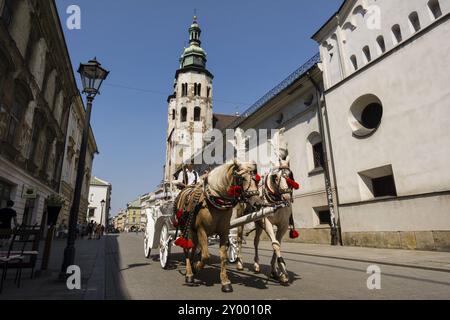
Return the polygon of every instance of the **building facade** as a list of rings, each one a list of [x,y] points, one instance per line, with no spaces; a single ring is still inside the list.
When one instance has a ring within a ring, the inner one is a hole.
[[[172,181],[174,173],[178,170],[180,165],[203,147],[203,134],[213,128],[213,121],[212,86],[213,76],[206,68],[207,57],[205,52],[201,46],[200,35],[201,37],[201,30],[196,17],[194,17],[194,21],[189,29],[189,47],[184,50],[180,60],[180,67],[177,71],[175,76],[174,89],[173,95],[169,96],[168,101],[168,123],[167,136],[166,159],[164,181]]]
[[[450,2],[441,0],[414,0],[402,1],[380,0],[349,0],[344,2],[338,11],[313,37],[319,44],[324,72],[325,97],[329,123],[339,201],[340,222],[344,244],[349,245],[413,249],[450,250],[450,149],[446,147],[450,142],[448,127],[450,120],[450,43],[444,40],[450,37]]]
[[[111,203],[112,189],[112,184],[96,177],[92,177],[90,181],[89,190],[89,202],[86,213],[87,217],[86,223],[87,222],[93,221],[106,227],[107,227],[110,216]]]
[[[71,106],[79,99],[79,95],[57,10],[54,1],[46,0],[37,2],[26,0],[13,1],[9,0],[0,0],[0,206],[4,206],[6,199],[15,200],[15,206],[20,222],[28,224],[39,224],[44,223],[45,200],[50,194],[59,193],[63,167],[67,129]]]
[[[137,199],[127,204],[126,214],[125,218],[124,231],[127,232],[131,232],[139,230],[141,230],[142,225],[141,208],[141,199]]]
[[[66,200],[66,204],[62,210],[58,219],[58,224],[67,224],[69,220],[69,216],[76,182],[76,176],[78,168],[79,155],[80,151],[83,129],[85,112],[82,101],[80,96],[71,107],[70,112],[66,139],[66,143],[60,189],[62,194]],[[84,183],[82,189],[82,194],[78,216],[78,220],[80,224],[86,223],[89,202],[88,200],[92,168],[95,155],[98,153],[96,142],[92,130],[91,130],[88,142],[88,147],[85,161],[86,165]]]

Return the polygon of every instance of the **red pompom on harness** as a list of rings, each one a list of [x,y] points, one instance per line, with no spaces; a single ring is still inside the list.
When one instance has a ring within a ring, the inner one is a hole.
[[[228,190],[227,195],[232,198],[236,198],[240,196],[242,193],[242,187],[238,186],[231,186]]]
[[[259,184],[261,180],[261,176],[258,174],[256,174],[255,179],[256,184],[259,185]]]
[[[297,239],[299,236],[299,234],[297,230],[294,229],[290,231],[290,238],[293,239]]]
[[[295,181],[289,178],[286,178],[286,181],[289,187],[295,190],[298,190],[300,187],[299,183],[298,183]]]
[[[187,250],[192,249],[194,247],[193,243],[191,239],[185,239],[184,237],[180,237],[175,241],[175,245]]]

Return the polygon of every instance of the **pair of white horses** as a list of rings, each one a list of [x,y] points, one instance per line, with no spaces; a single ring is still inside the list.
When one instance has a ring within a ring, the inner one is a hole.
[[[193,243],[184,247],[186,262],[186,283],[190,285],[194,284],[194,273],[198,272],[203,269],[209,259],[208,236],[219,235],[220,241],[220,249],[221,269],[220,276],[223,292],[233,292],[226,270],[227,248],[231,217],[233,213],[233,208],[237,209],[238,216],[242,216],[248,208],[256,210],[262,206],[282,202],[290,203],[292,199],[292,191],[298,186],[293,179],[292,173],[289,167],[289,158],[280,161],[280,166],[272,170],[265,178],[262,185],[255,164],[233,162],[216,168],[208,174],[206,179],[198,184],[195,188],[203,188],[203,198],[198,205],[198,212],[189,227],[189,239]],[[255,271],[260,272],[258,252],[259,239],[264,229],[269,236],[274,250],[272,262],[272,274],[284,285],[288,285],[289,279],[285,263],[281,255],[281,241],[288,229],[291,212],[290,206],[279,210],[272,216],[256,222],[255,251]],[[198,248],[201,253],[201,260],[192,264],[195,253]],[[183,210],[182,201],[176,204],[176,211]],[[239,258],[238,269],[243,269],[242,257]],[[181,193],[182,199],[184,193],[190,193],[189,188]],[[180,243],[188,243],[187,239],[183,239]],[[277,226],[277,233],[274,232],[273,226]],[[242,228],[239,235],[242,240]]]

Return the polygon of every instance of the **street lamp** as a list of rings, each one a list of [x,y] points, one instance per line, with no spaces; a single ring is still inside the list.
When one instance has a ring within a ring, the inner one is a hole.
[[[101,202],[101,207],[102,211],[101,209],[100,225],[102,225],[104,212],[104,209],[106,202],[107,201],[103,200]],[[105,220],[105,224],[106,226],[106,222]],[[106,221],[106,216],[105,219]]]
[[[94,59],[85,64],[80,64],[78,71],[80,74],[83,87],[83,92],[87,97],[87,105],[86,114],[83,131],[82,141],[80,149],[80,154],[77,171],[76,181],[73,200],[70,212],[69,223],[69,229],[67,245],[64,252],[64,258],[61,269],[60,278],[65,278],[67,269],[69,266],[74,265],[75,255],[75,246],[76,232],[83,182],[85,174],[85,165],[89,134],[90,132],[90,122],[93,100],[98,93],[103,82],[107,77],[110,72],[103,68],[99,62],[94,57]]]

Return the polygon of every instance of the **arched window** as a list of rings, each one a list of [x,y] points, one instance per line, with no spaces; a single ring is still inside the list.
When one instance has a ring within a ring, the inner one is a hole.
[[[379,36],[378,36],[376,40],[377,42],[378,48],[378,52],[380,55],[384,53],[385,53],[386,49],[385,41],[383,36],[381,35]]]
[[[392,29],[393,41],[395,45],[401,43],[403,39],[402,38],[402,34],[400,26],[397,24],[392,27]]]
[[[172,118],[172,120],[175,120],[176,116],[176,114],[175,110],[172,110],[171,114]]]
[[[194,96],[201,96],[201,84],[199,83],[195,83],[194,86]]]
[[[350,59],[352,63],[352,65],[355,71],[358,70],[358,66],[357,59],[355,55],[352,55],[350,58]]]
[[[184,106],[181,110],[181,122],[186,122],[187,120],[187,108],[185,107]]]
[[[409,19],[411,30],[411,32],[414,33],[420,30],[421,28],[421,26],[418,14],[416,13],[418,12],[413,12],[409,15]]]
[[[194,110],[194,121],[197,121],[195,122],[201,121],[201,108],[199,107],[195,107]]]
[[[364,59],[365,57],[365,62],[367,63],[371,62],[372,58],[371,59],[371,54],[369,46],[365,46],[363,49]]]
[[[207,97],[208,99],[211,95],[211,87],[208,87],[207,90]]]
[[[307,153],[309,156],[309,168],[311,173],[319,172],[322,171],[325,165],[323,148],[323,144],[321,136],[318,132],[314,132],[309,135],[308,139],[308,148]]]
[[[439,1],[437,0],[430,0],[428,3],[428,8],[429,8],[432,19],[437,19],[442,16],[442,12]]]
[[[7,137],[7,142],[14,145],[14,141],[18,132],[18,128],[27,108],[30,99],[27,88],[21,83],[16,83],[14,96],[14,100],[10,112],[10,116]]]
[[[182,86],[182,97],[186,97],[188,94],[188,85],[187,83],[183,83]]]

